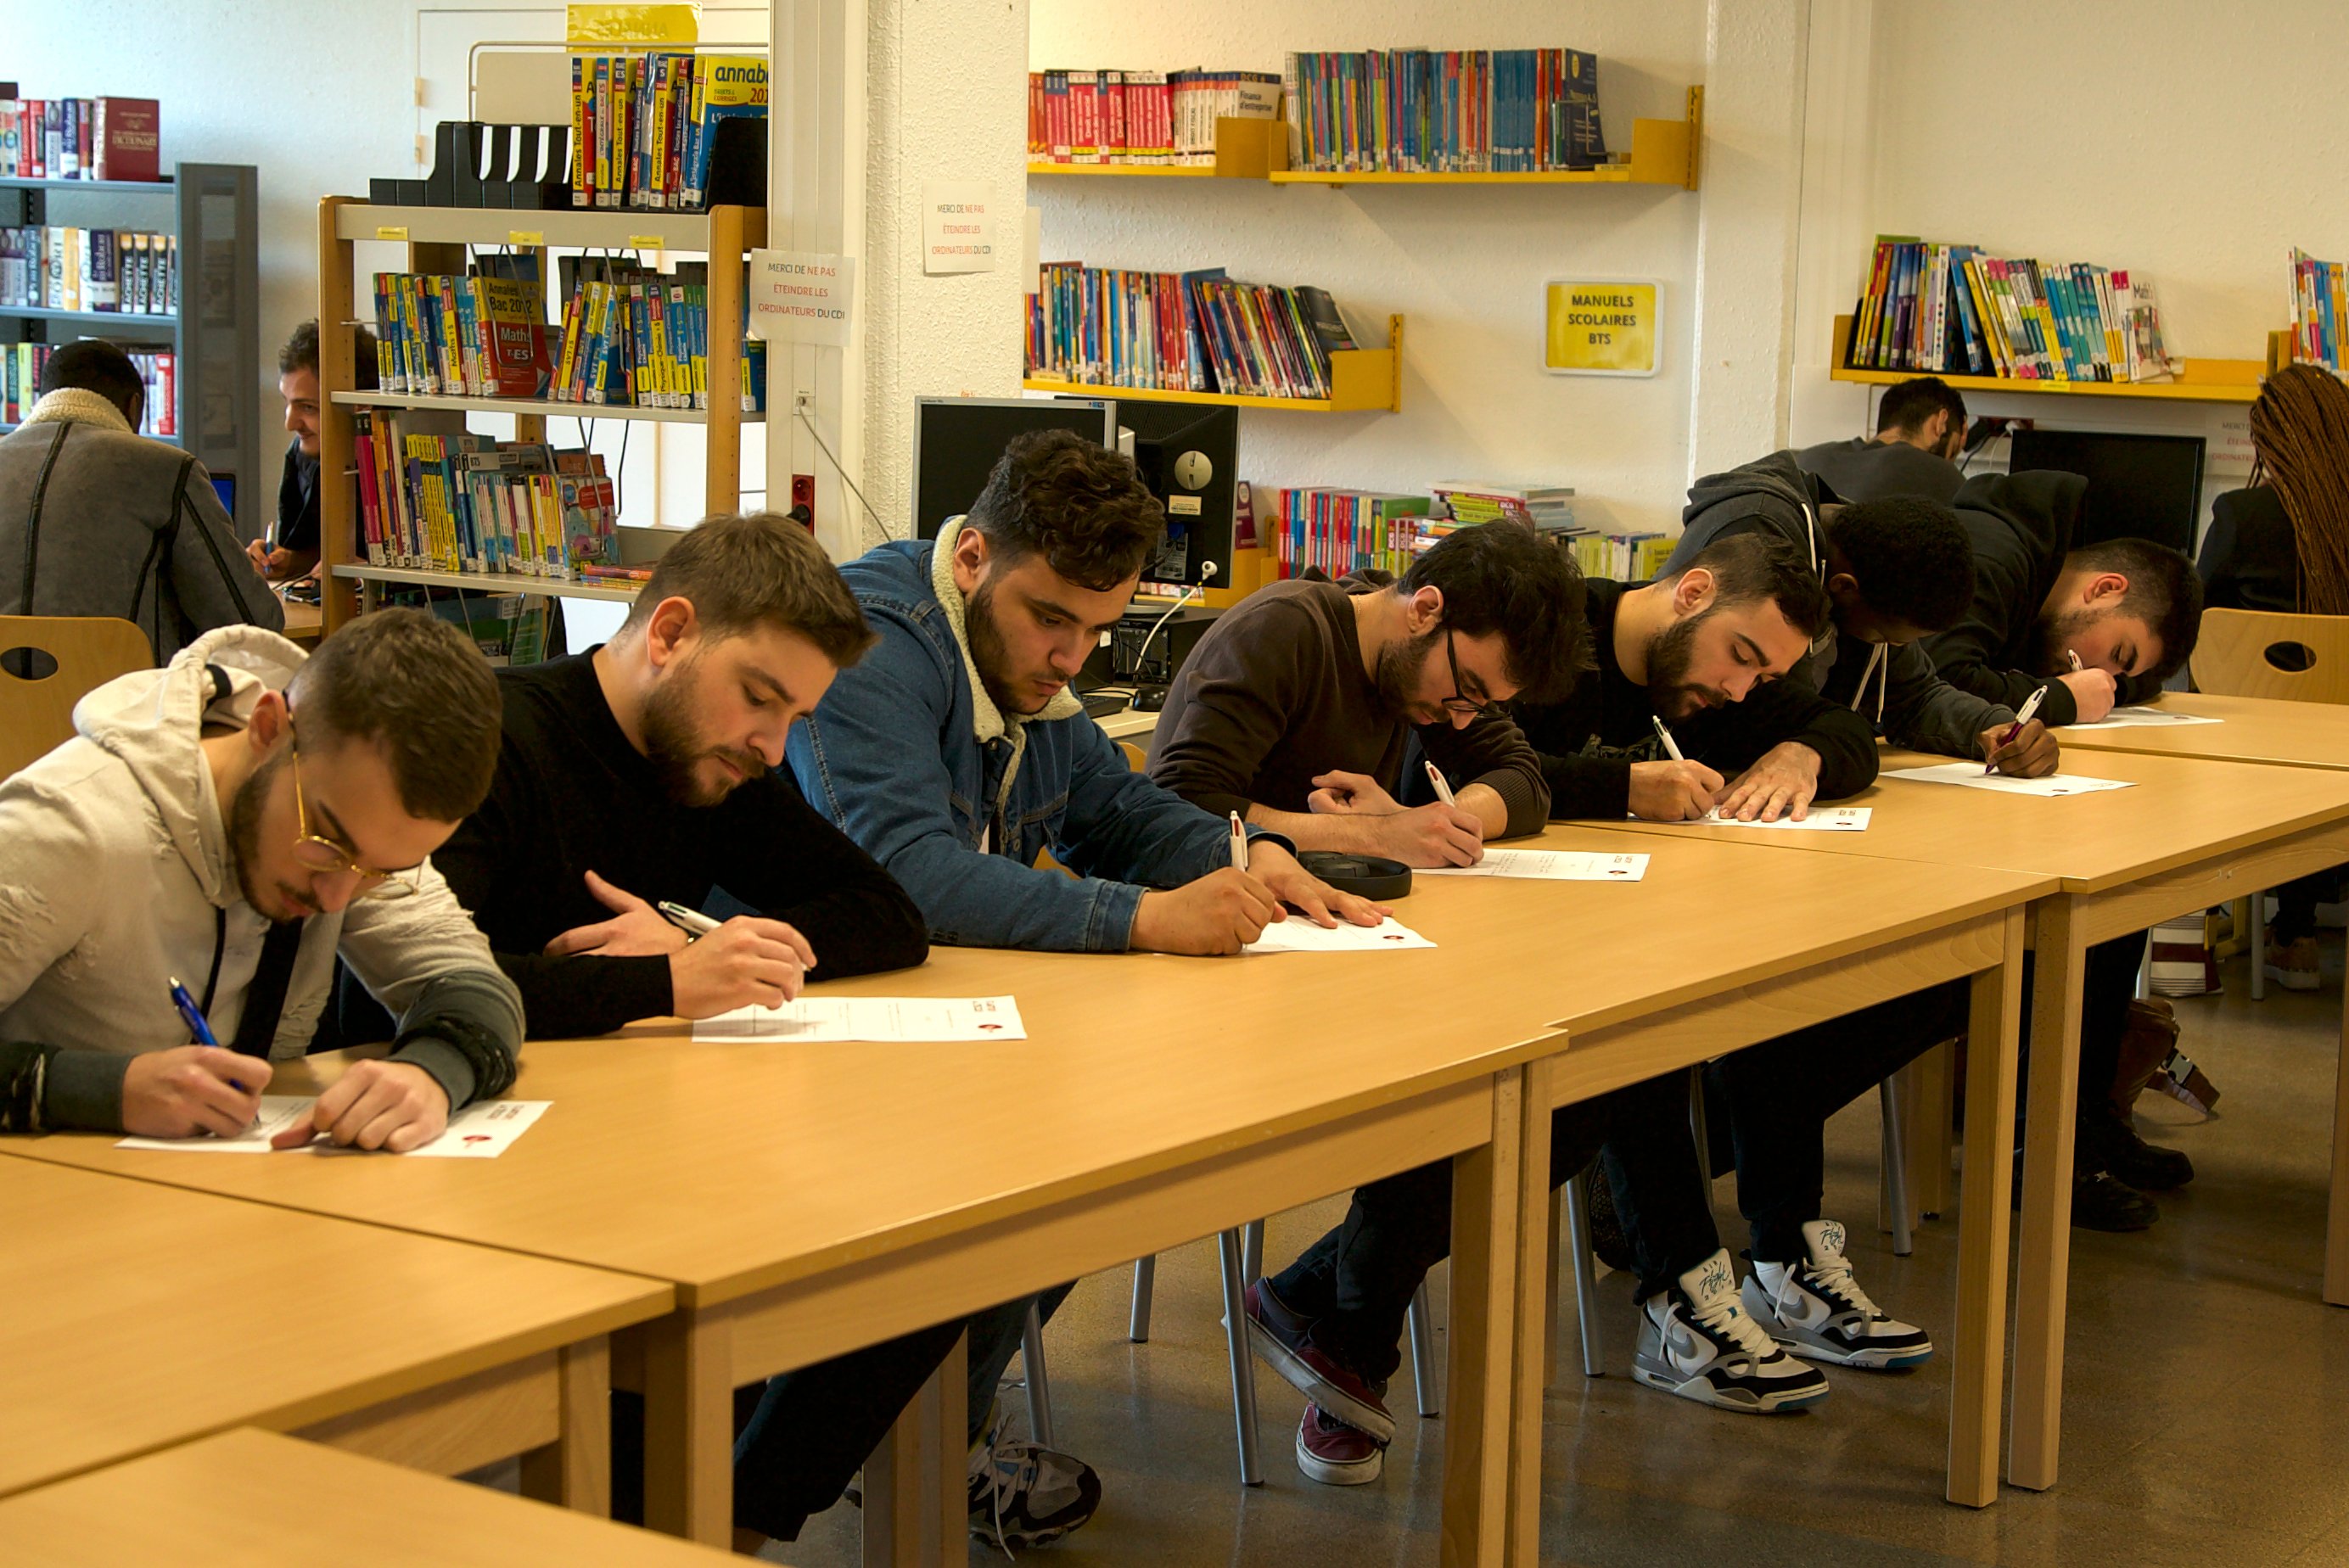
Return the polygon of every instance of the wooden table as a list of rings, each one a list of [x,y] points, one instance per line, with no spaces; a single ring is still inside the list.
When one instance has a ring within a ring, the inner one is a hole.
[[[0,1562],[49,1568],[110,1568],[122,1563],[172,1564],[176,1568],[310,1568],[327,1562],[344,1568],[399,1568],[428,1562],[439,1568],[509,1568],[512,1564],[564,1564],[567,1568],[719,1568],[734,1558],[672,1538],[250,1428],[242,1428],[99,1470],[0,1501]]]
[[[284,635],[299,645],[315,648],[322,634],[322,611],[319,605],[285,598],[280,595],[285,615]]]
[[[1957,868],[1987,866],[2057,877],[2058,890],[2032,906],[2036,962],[2017,1291],[2013,1408],[2006,1479],[2039,1490],[2056,1480],[2083,963],[2087,947],[2349,860],[2349,788],[2323,770],[2103,751],[2073,772],[2135,781],[2137,788],[2058,799],[2030,798],[1887,779],[1848,802],[1876,810],[1868,832],[1771,832],[1704,825],[1631,824],[1643,836],[1764,841],[1781,850],[1933,864],[1937,877]],[[2337,1078],[2334,1161],[2323,1290],[2325,1301],[2349,1305],[2349,1072]],[[1948,759],[1891,750],[1882,758],[1885,769],[1939,764]]]
[[[608,1334],[668,1312],[673,1294],[665,1284],[15,1158],[0,1162],[0,1290],[16,1353],[0,1358],[0,1496],[241,1425],[259,1425],[419,1468],[454,1474],[520,1452],[531,1494],[600,1513],[608,1511]],[[153,1157],[194,1165],[374,1163],[347,1158],[167,1154]],[[12,1155],[44,1140],[9,1140]]]
[[[2064,748],[2349,770],[2349,706],[2167,692],[2156,706],[2158,709],[2220,718],[2220,724],[2167,727],[2065,727],[2054,732]],[[2093,764],[2066,764],[2074,771],[2095,773]]]

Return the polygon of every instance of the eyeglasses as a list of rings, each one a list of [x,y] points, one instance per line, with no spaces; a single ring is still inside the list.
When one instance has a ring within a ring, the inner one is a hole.
[[[1443,701],[1442,706],[1450,712],[1473,717],[1485,713],[1493,705],[1491,699],[1479,700],[1469,697],[1464,694],[1451,627],[1447,623],[1444,632],[1448,663],[1455,690],[1453,696]]]
[[[301,780],[297,744],[290,752],[297,813],[298,835],[292,850],[296,861],[312,870],[330,874],[352,874],[359,880],[364,893],[387,885],[415,891],[419,867],[399,872],[388,872],[359,864],[341,845],[311,831],[306,816],[306,804]]]

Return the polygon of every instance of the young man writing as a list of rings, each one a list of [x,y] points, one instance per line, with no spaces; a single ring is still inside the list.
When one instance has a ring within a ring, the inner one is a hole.
[[[1819,444],[1793,454],[1801,469],[1824,479],[1837,496],[1848,502],[1864,502],[1898,495],[1948,502],[1965,480],[1955,460],[1963,448],[1967,428],[1965,405],[1960,394],[1939,377],[1921,376],[1887,388],[1879,403],[1875,437]]]
[[[300,323],[279,353],[278,391],[285,405],[284,428],[293,438],[285,452],[272,542],[255,541],[245,547],[255,571],[272,583],[295,580],[311,574],[320,559],[318,484],[319,420],[319,325],[316,320]],[[364,326],[354,327],[356,382],[360,390],[372,390],[378,385],[375,338]]]
[[[225,628],[196,640],[164,669],[125,676],[95,690],[76,709],[78,736],[0,785],[0,1131],[78,1128],[167,1137],[234,1133],[251,1122],[274,1059],[304,1054],[328,1000],[336,955],[399,1020],[390,1057],[356,1063],[318,1099],[308,1120],[278,1135],[281,1148],[326,1133],[336,1143],[407,1152],[440,1135],[450,1112],[511,1085],[523,1021],[516,991],[438,872],[424,863],[485,795],[496,756],[498,695],[488,668],[462,634],[419,613],[383,610],[343,630],[311,655],[257,628]],[[171,987],[183,979],[225,1051],[191,1043]]]
[[[1571,672],[1583,657],[1582,583],[1569,557],[1526,528],[1465,529],[1435,544],[1397,584],[1356,593],[1330,582],[1294,581],[1268,585],[1226,613],[1198,643],[1174,683],[1155,733],[1150,776],[1190,802],[1277,830],[1301,848],[1382,855],[1417,867],[1474,864],[1487,840],[1539,830],[1549,802],[1537,757],[1498,704]],[[1428,794],[1427,783],[1405,773],[1423,755],[1455,785],[1454,803],[1400,804]]]

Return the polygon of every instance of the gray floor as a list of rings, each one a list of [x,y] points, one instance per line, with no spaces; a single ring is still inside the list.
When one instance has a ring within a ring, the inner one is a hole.
[[[2340,1022],[2340,936],[2327,934],[2325,989],[2251,1002],[2241,961],[2229,966],[2225,995],[2180,1001],[2188,1047],[2222,1089],[2219,1118],[2196,1126],[2175,1102],[2143,1102],[2142,1130],[2192,1154],[2200,1178],[2188,1191],[2163,1196],[2164,1221],[2143,1236],[2074,1235],[2062,1485],[2045,1495],[2009,1490],[1992,1510],[1962,1511],[1941,1501],[1948,1366],[1940,1359],[1911,1374],[1833,1373],[1833,1397],[1815,1413],[1765,1419],[1717,1413],[1633,1386],[1625,1376],[1633,1324],[1627,1280],[1603,1280],[1610,1375],[1587,1382],[1577,1369],[1568,1307],[1560,1385],[1547,1397],[1543,1556],[1554,1563],[2102,1564],[2349,1563],[2349,1316],[2318,1301],[2332,1087]],[[1238,1486],[1212,1244],[1198,1243],[1162,1258],[1153,1342],[1127,1343],[1125,1271],[1086,1279],[1055,1321],[1049,1338],[1060,1443],[1100,1468],[1107,1494],[1096,1521],[1045,1554],[1054,1563],[1433,1563],[1444,1422],[1412,1418],[1402,1379],[1392,1395],[1402,1426],[1378,1485],[1334,1490],[1305,1481],[1291,1458],[1299,1397],[1260,1372],[1267,1485]],[[1956,1263],[1953,1218],[1929,1222],[1905,1261],[1874,1231],[1877,1134],[1872,1097],[1829,1128],[1828,1211],[1851,1222],[1860,1281],[1894,1312],[1946,1331]],[[840,1507],[773,1558],[803,1565],[856,1563],[855,1512]],[[1273,1218],[1266,1256],[1278,1268],[1340,1212],[1336,1201]],[[1731,1181],[1715,1191],[1725,1238],[1738,1238]]]

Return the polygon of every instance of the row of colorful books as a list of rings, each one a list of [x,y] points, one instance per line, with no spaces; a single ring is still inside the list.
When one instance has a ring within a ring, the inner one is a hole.
[[[120,344],[140,373],[144,389],[143,410],[139,434],[153,437],[177,436],[177,353],[148,345]],[[56,345],[32,342],[0,344],[0,423],[12,426],[21,423],[39,400],[39,377]]]
[[[533,256],[487,258],[468,275],[380,273],[373,276],[378,387],[393,394],[533,398],[546,397],[549,372],[543,291]]]
[[[1330,172],[1530,172],[1591,169],[1609,160],[1599,113],[1598,58],[1583,50],[1548,49],[1315,52],[1288,54],[1282,77],[1291,168]]]
[[[142,232],[51,225],[0,228],[0,306],[140,315],[173,315],[178,306],[178,254],[175,236]]]
[[[667,273],[596,260],[582,261],[567,301],[555,347],[552,396],[557,400],[605,405],[707,409],[711,345],[706,263],[682,263]],[[748,335],[740,319],[730,335],[743,360],[740,409],[748,415],[765,407],[765,342]]]
[[[1258,545],[1270,545],[1274,574],[1281,580],[1304,576],[1309,568],[1335,580],[1355,571],[1377,570],[1399,576],[1408,570],[1433,505],[1431,497],[1314,487],[1277,489],[1252,485]]]
[[[19,98],[12,88],[0,93],[0,178],[142,181],[160,181],[159,100],[118,97],[44,99]]]
[[[1051,263],[1040,269],[1040,289],[1028,299],[1027,366],[1031,377],[1095,386],[1315,399],[1330,397],[1330,354],[1358,346],[1328,293],[1316,288],[1244,284],[1229,279],[1222,267],[1179,273],[1092,268],[1079,263]]]
[[[769,95],[770,67],[763,57],[653,51],[640,56],[574,56],[571,61],[573,127],[572,203],[574,207],[695,210],[704,206],[717,125],[730,118],[766,118]]]
[[[1280,77],[1268,73],[1196,68],[1173,71],[1102,69],[1031,71],[1029,77],[1029,151],[1030,161],[1071,164],[1213,165],[1217,119],[1276,119],[1280,109]]]
[[[2086,263],[1997,257],[1977,247],[1878,235],[1867,284],[1857,306],[1848,363],[1854,367],[2064,382],[2158,382],[2174,378],[2181,367],[2169,355],[2151,282],[2127,273]]]
[[[616,494],[599,453],[555,449],[543,443],[501,442],[461,430],[461,416],[370,409],[356,415],[354,452],[361,531],[368,564],[385,567],[575,579],[585,564],[617,564]]]
[[[2343,346],[2344,334],[2349,332],[2349,292],[2344,292],[2344,263],[2321,261],[2295,246],[2291,253],[2291,285],[2289,307],[2293,360],[2319,366],[2339,374],[2349,362]]]

